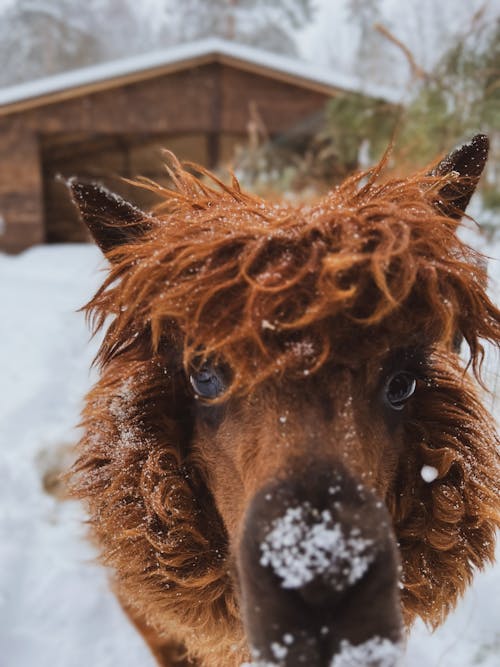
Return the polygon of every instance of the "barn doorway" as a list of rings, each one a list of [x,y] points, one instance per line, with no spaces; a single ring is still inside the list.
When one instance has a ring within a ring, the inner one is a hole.
[[[43,184],[45,239],[48,243],[65,242],[83,242],[89,240],[88,232],[79,219],[75,208],[70,200],[64,180],[74,176],[99,182],[144,210],[148,210],[157,200],[153,194],[124,182],[123,178],[133,179],[140,175],[164,184],[168,183],[161,148],[169,148],[182,160],[188,160],[207,166],[209,144],[208,137],[202,133],[168,134],[112,134],[58,133],[42,136],[40,140]]]

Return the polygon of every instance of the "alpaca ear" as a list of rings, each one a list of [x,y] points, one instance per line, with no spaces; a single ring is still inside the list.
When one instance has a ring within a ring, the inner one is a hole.
[[[150,228],[152,220],[150,216],[99,184],[91,182],[80,181],[75,178],[70,178],[67,183],[72,199],[78,210],[81,218],[88,228],[97,244],[105,254],[117,246],[134,241],[144,234]]]
[[[489,141],[487,136],[483,134],[476,134],[471,141],[459,147],[444,158],[430,174],[434,176],[444,176],[453,172],[459,175],[459,179],[444,186],[440,192],[439,208],[445,215],[458,220],[463,216],[477,185],[487,160],[489,148]]]

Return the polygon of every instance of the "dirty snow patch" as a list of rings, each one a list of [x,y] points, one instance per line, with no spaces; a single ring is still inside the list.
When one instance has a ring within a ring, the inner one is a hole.
[[[330,667],[359,667],[361,664],[364,667],[396,667],[401,664],[403,651],[401,645],[392,642],[386,638],[382,638],[377,636],[361,644],[355,646],[346,640],[343,640],[340,645],[340,652],[335,656],[330,664]]]
[[[373,555],[369,550],[373,540],[364,539],[356,527],[350,529],[349,534],[345,533],[341,525],[335,522],[329,510],[317,511],[307,503],[303,506],[288,508],[284,515],[274,520],[271,525],[271,529],[262,543],[260,564],[265,567],[271,566],[276,575],[281,579],[283,588],[293,589],[302,587],[319,576],[327,579],[338,590],[342,590],[346,585],[352,585],[362,577],[373,559]]]

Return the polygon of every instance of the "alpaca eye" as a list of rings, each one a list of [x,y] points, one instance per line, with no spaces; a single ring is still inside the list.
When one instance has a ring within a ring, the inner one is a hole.
[[[417,384],[415,376],[407,371],[400,371],[392,375],[386,383],[384,397],[386,404],[391,408],[397,410],[402,410],[408,400],[415,392]]]
[[[222,394],[225,389],[225,384],[222,373],[208,365],[206,365],[191,373],[189,378],[192,386],[197,396],[209,399],[213,399]]]

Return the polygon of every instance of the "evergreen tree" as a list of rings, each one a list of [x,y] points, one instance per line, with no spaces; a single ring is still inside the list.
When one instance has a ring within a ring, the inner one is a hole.
[[[108,60],[122,57],[154,48],[151,37],[151,28],[147,17],[138,13],[132,0],[86,0],[85,4],[77,0],[18,0],[4,11],[0,23],[0,86],[7,86]]]
[[[490,134],[494,144],[500,130],[500,16],[493,21],[482,21],[473,26],[448,49],[433,70],[417,88],[417,93],[407,107],[400,142],[410,150],[414,158],[423,164],[439,151],[444,152],[449,146],[478,131]]]
[[[348,14],[351,24],[358,28],[358,44],[355,57],[355,73],[364,81],[387,83],[387,74],[393,69],[387,64],[390,57],[391,47],[376,29],[376,25],[382,22],[381,6],[379,0],[348,0]]]
[[[71,11],[72,0],[62,0],[61,2],[29,0],[20,0],[15,4],[9,7],[4,14],[0,23],[0,60],[2,64],[0,71],[0,85],[14,84],[56,73],[62,70],[88,65],[102,57],[97,38],[86,30],[86,6],[81,6],[81,11],[77,13]]]
[[[293,35],[294,30],[302,27],[313,18],[313,0],[184,0],[182,4],[176,4],[174,17],[177,27],[175,31],[170,30],[170,34],[178,43],[206,37],[216,36],[241,43],[258,46],[266,50],[290,54],[297,53]],[[172,5],[172,0],[167,0],[166,5]]]
[[[281,53],[292,53],[296,51],[293,32],[312,19],[313,0],[185,0],[144,0],[141,4],[131,0],[87,0],[83,3],[79,0],[18,0],[2,12],[0,24],[0,86],[7,86],[108,60],[120,58],[206,37],[217,36]]]

